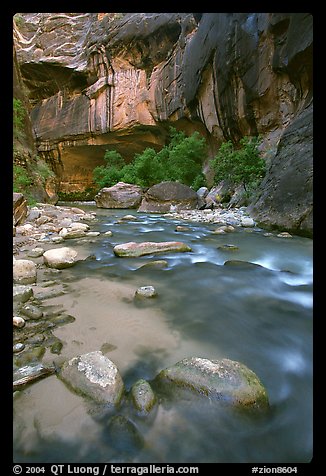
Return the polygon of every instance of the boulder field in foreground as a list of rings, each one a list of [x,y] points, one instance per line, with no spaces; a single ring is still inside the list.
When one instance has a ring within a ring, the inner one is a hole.
[[[172,241],[170,242],[143,242],[139,243],[133,242],[124,243],[119,245],[116,245],[113,250],[115,255],[119,257],[138,257],[146,255],[153,254],[168,252],[187,252],[192,251],[189,246],[182,242],[176,242]]]
[[[215,399],[232,406],[256,408],[267,408],[269,404],[266,390],[255,373],[243,364],[228,359],[214,360],[210,360],[203,358],[194,357],[190,358],[185,358],[171,367],[161,371],[157,376],[154,381],[163,391],[168,391],[178,398],[182,398],[182,392],[187,390],[194,394],[198,394]]]

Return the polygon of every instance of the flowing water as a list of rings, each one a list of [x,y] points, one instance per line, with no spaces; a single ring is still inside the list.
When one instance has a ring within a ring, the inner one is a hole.
[[[266,414],[257,416],[239,413],[199,399],[196,404],[185,402],[158,405],[149,417],[138,416],[127,403],[112,413],[127,417],[134,425],[131,430],[118,431],[114,438],[108,436],[107,424],[111,415],[102,417],[89,401],[72,392],[54,375],[35,383],[19,394],[14,402],[14,462],[123,462],[146,463],[235,462],[294,463],[311,461],[312,454],[312,239],[294,236],[290,239],[264,235],[264,230],[239,228],[225,235],[213,235],[214,225],[181,222],[156,215],[132,212],[138,220],[116,223],[117,219],[131,211],[98,209],[90,205],[77,205],[88,211],[97,210],[97,221],[90,228],[102,232],[93,242],[73,245],[74,239],[68,245],[95,255],[96,259],[84,261],[62,272],[58,279],[63,282],[67,293],[47,301],[53,305],[60,304],[76,318],[75,322],[55,329],[54,334],[65,342],[60,357],[65,360],[79,354],[101,349],[118,367],[128,390],[140,378],[151,380],[163,369],[186,357],[194,356],[212,359],[228,358],[244,363],[259,376],[269,395],[270,409]],[[169,253],[138,258],[116,258],[112,248],[117,244],[130,241],[170,241],[184,241],[193,249],[191,253]],[[145,285],[154,285],[159,295],[142,303],[134,300],[135,289]],[[144,264],[157,259],[165,259],[169,264],[165,269],[140,268]],[[239,260],[255,263],[261,266],[240,266],[224,265],[227,260]],[[237,245],[237,250],[222,250],[217,247],[226,244]],[[180,224],[189,226],[188,232],[176,232],[175,227]],[[53,360],[53,354],[46,354],[44,359]],[[113,236],[103,235],[107,230],[113,231]]]

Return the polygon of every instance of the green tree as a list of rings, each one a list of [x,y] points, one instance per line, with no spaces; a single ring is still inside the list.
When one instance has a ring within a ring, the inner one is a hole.
[[[125,164],[125,163],[120,153],[119,153],[115,150],[106,150],[104,157],[104,161],[106,162],[106,166],[108,167],[113,166],[111,167],[115,167],[118,169],[122,169]]]
[[[141,186],[145,187],[149,187],[164,180],[164,173],[163,164],[155,150],[151,148],[147,148],[140,154],[136,154],[133,164],[134,173],[136,178],[136,183]]]
[[[114,151],[107,152],[104,158],[106,165],[95,168],[93,172],[94,181],[101,187],[114,185],[117,181],[123,181],[129,183],[134,183],[143,187],[149,187],[157,183],[164,181],[179,181],[196,189],[207,183],[202,172],[202,165],[207,153],[205,140],[196,132],[188,137],[183,131],[179,131],[171,127],[170,130],[170,142],[158,152],[151,148],[146,148],[141,154],[136,154],[132,163],[125,166],[121,155]]]
[[[121,180],[122,170],[125,164],[121,154],[114,150],[106,150],[104,157],[104,161],[106,162],[106,165],[95,167],[93,171],[93,178],[96,183],[100,186],[100,188],[112,186],[113,185]]]
[[[265,173],[265,162],[260,156],[258,147],[261,140],[260,137],[245,137],[240,140],[240,146],[237,150],[231,141],[228,141],[222,144],[215,158],[211,161],[211,165],[215,173],[215,184],[223,180],[228,180],[237,185],[242,183],[246,192],[248,187],[252,187],[261,181]]]
[[[179,181],[189,186],[205,181],[202,171],[202,164],[207,154],[205,141],[203,137],[200,137],[198,132],[193,133],[189,138],[182,132],[176,132],[175,129],[171,128],[172,139],[169,148],[169,153],[167,166],[167,170],[170,180]]]

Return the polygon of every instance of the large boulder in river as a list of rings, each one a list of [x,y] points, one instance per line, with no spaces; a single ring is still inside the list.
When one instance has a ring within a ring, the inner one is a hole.
[[[185,252],[192,251],[190,247],[182,242],[178,242],[173,241],[169,242],[144,242],[138,243],[134,242],[130,242],[118,245],[115,246],[113,250],[115,255],[121,257],[138,257],[146,255],[168,252]]]
[[[72,266],[76,263],[77,253],[73,248],[66,247],[59,248],[53,249],[46,251],[43,255],[44,262],[48,267],[58,269],[62,269],[67,268]]]
[[[118,182],[118,183],[111,187],[107,188],[102,188],[95,197],[96,206],[100,208],[106,208],[113,209],[117,208],[121,209],[136,208],[140,205],[142,198],[142,190],[139,186],[122,182]]]
[[[177,211],[185,209],[193,209],[197,208],[198,200],[197,194],[194,190],[187,186],[178,182],[165,181],[167,182],[162,182],[151,187],[147,190],[140,206],[139,211],[143,212],[164,213],[171,211]]]
[[[13,195],[13,222],[15,226],[20,224],[23,223],[27,216],[28,212],[27,201],[23,195],[23,194],[14,192]]]
[[[95,351],[75,357],[64,363],[59,376],[65,382],[75,391],[92,399],[98,402],[113,405],[118,405],[122,397],[124,390],[124,385],[120,374],[116,365],[99,351]]]
[[[13,277],[14,283],[18,284],[22,284],[22,285],[35,283],[37,278],[37,272],[36,265],[33,261],[29,260],[22,259],[14,260],[13,267]]]
[[[209,397],[213,400],[218,400],[229,405],[234,406],[257,408],[261,408],[268,407],[268,397],[264,387],[255,373],[243,364],[238,362],[227,359],[217,360],[210,360],[203,358],[192,357],[184,359],[171,367],[161,371],[154,381],[163,391],[169,392],[173,395],[181,398],[187,390],[194,395],[200,395]]]

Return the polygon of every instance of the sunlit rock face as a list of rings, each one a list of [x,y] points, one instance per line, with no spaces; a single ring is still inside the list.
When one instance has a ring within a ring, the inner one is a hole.
[[[175,47],[181,31],[184,18],[188,18],[194,28],[195,24],[190,14],[129,14],[125,15],[109,14],[102,16],[95,14],[22,14],[23,21],[16,32],[17,52],[24,81],[30,92],[30,100],[34,106],[31,115],[39,153],[47,157],[61,180],[61,191],[75,192],[92,185],[92,169],[102,163],[106,148],[118,150],[128,162],[139,152],[150,146],[159,149],[164,145],[167,131],[158,121],[154,92],[158,82],[150,80],[155,66],[166,59],[170,51]]]
[[[230,139],[236,142],[246,135],[262,134],[263,138],[262,148],[269,168],[263,191],[253,211],[263,223],[307,231],[311,230],[312,190],[312,16],[304,13],[208,13],[193,15],[189,13],[126,13],[122,14],[72,13],[21,13],[22,19],[15,29],[15,43],[21,72],[32,106],[31,117],[38,150],[52,165],[60,181],[60,191],[82,191],[92,186],[92,169],[102,164],[106,148],[118,150],[127,162],[146,147],[160,148],[166,143],[169,124],[191,133],[197,129],[208,140],[210,156],[214,155],[223,141]],[[289,190],[284,170],[291,175],[295,185]],[[282,211],[286,202],[287,212]]]

